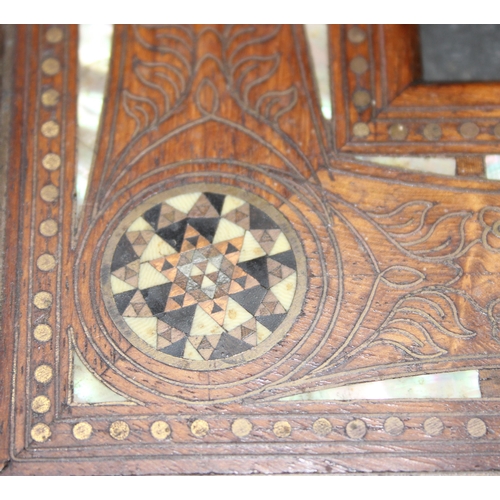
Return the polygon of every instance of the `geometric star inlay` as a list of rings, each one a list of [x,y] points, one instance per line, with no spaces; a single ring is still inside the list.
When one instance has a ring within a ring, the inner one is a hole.
[[[147,210],[130,224],[116,246],[112,257],[110,282],[116,308],[130,329],[149,346],[164,354],[192,362],[226,359],[257,347],[269,337],[285,319],[293,301],[297,284],[297,265],[289,240],[276,222],[262,210],[237,196],[208,192],[195,192],[172,197]]]

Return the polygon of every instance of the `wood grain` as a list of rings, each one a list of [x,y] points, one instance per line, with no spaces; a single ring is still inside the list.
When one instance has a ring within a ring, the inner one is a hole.
[[[106,102],[87,198],[78,216],[74,204],[77,28],[60,26],[61,42],[46,41],[47,26],[19,26],[15,31],[12,115],[7,204],[9,216],[5,240],[5,302],[2,319],[7,362],[3,364],[2,381],[13,379],[11,398],[2,397],[2,457],[10,461],[3,474],[205,474],[498,471],[499,458],[500,406],[494,377],[500,366],[499,320],[500,212],[497,183],[478,178],[448,178],[369,166],[344,154],[346,101],[336,93],[336,150],[331,143],[327,124],[321,116],[302,26],[116,26]],[[243,190],[272,215],[274,209],[293,228],[292,249],[298,264],[303,300],[283,339],[251,359],[224,369],[192,369],[157,359],[130,342],[112,313],[106,275],[106,250],[131,212],[169,193],[188,192],[200,186],[233,192]],[[282,398],[314,390],[359,382],[468,369],[480,369],[483,398],[476,400],[287,401]],[[75,350],[98,379],[128,400],[119,404],[79,404],[73,401],[71,356]],[[396,90],[412,79],[412,44],[396,48],[402,66]],[[333,27],[331,71],[342,69],[345,38],[333,37],[350,27]],[[62,69],[52,76],[42,71],[46,57],[57,58]],[[40,130],[49,119],[60,125],[57,137],[46,138]],[[363,37],[354,32],[359,57],[372,57]],[[50,87],[61,94],[56,103],[43,105],[42,96]],[[54,256],[55,268],[36,265],[41,254]],[[51,184],[59,190],[50,200],[40,191]],[[461,147],[473,158],[479,150],[466,141]],[[60,163],[44,160],[48,153],[59,155]],[[393,33],[377,27],[379,36]],[[365,26],[368,41],[374,29]]]

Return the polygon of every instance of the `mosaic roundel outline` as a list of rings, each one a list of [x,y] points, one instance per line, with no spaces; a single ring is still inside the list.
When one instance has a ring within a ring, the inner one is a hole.
[[[220,184],[196,184],[160,193],[131,211],[120,223],[107,244],[103,260],[101,280],[105,305],[118,330],[141,352],[167,365],[190,370],[216,370],[238,365],[255,359],[266,353],[286,335],[301,310],[305,292],[305,257],[298,236],[282,213],[261,197],[241,189]]]

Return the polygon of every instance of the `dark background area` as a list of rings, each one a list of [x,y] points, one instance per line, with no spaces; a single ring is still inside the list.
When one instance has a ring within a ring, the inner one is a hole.
[[[459,25],[455,24],[445,25],[419,25],[420,35],[423,81],[428,82],[446,82],[459,81],[463,82],[480,81],[500,81],[500,25]]]

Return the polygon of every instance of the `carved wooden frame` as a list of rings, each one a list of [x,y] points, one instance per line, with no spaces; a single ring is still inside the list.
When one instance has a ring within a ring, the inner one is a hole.
[[[421,75],[418,30],[418,25],[331,25],[329,29],[331,56],[332,100],[335,110],[334,114],[336,147],[339,152],[366,154],[417,154],[448,155],[494,154],[500,152],[500,84],[491,82],[454,84],[426,84],[419,81]]]
[[[338,159],[331,145],[314,89],[302,27],[117,27],[109,92],[94,169],[83,214],[76,219],[73,209],[76,97],[76,26],[19,26],[10,56],[13,77],[3,87],[14,92],[10,122],[7,212],[4,279],[0,416],[3,424],[0,450],[5,474],[131,474],[496,471],[499,467],[500,399],[497,392],[480,400],[320,401],[287,401],[280,398],[314,389],[384,378],[471,368],[500,369],[498,289],[500,239],[497,183],[407,174]],[[99,267],[106,235],[117,225],[121,214],[169,187],[192,182],[208,182],[244,186],[276,206],[302,236],[309,267],[307,296],[303,312],[278,350],[270,350],[260,373],[243,388],[228,371],[211,380],[204,372],[191,372],[175,397],[161,380],[169,370],[135,350],[124,338],[103,335],[113,329],[99,289]],[[136,116],[127,99],[148,99],[149,86],[137,75],[138,61],[170,62],[187,48],[186,84],[178,98],[181,108],[155,103]],[[76,405],[71,398],[71,349],[76,349],[94,375],[129,399],[126,404]],[[167,138],[173,129],[177,140],[165,142],[166,164],[129,168],[146,149],[139,141]],[[219,384],[217,397],[193,398],[189,384]],[[395,335],[394,324],[426,324],[411,335]],[[257,65],[237,79],[229,69],[232,55],[235,73],[248,60]],[[181,148],[185,139],[194,147]]]

